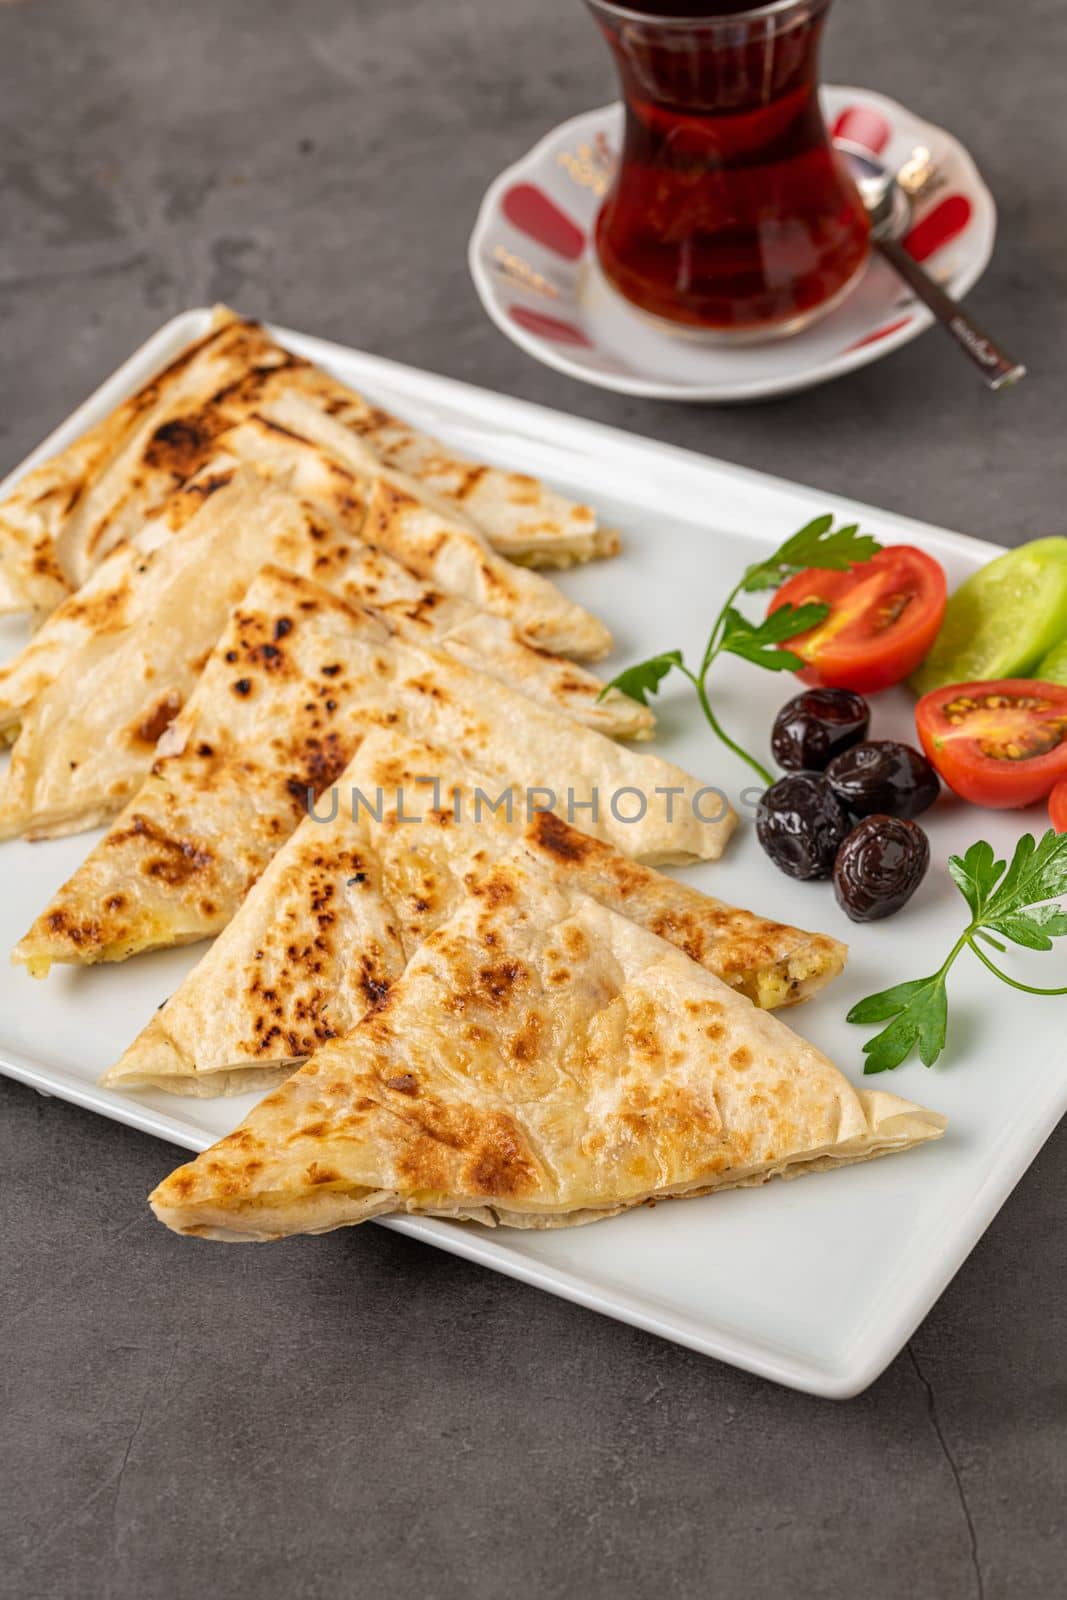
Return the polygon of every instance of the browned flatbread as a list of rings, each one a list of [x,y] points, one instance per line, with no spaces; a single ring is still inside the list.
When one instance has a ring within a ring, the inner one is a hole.
[[[782,925],[721,902],[628,858],[548,812],[524,822],[519,788],[499,806],[500,787],[439,749],[383,728],[370,732],[337,785],[342,793],[363,796],[365,803],[340,807],[331,821],[307,817],[269,866],[210,950],[102,1080],[110,1086],[148,1086],[205,1097],[272,1085],[323,1043],[348,1031],[396,979],[418,946],[456,910],[469,883],[522,839],[525,856],[553,880],[580,891],[646,926],[763,1007],[793,1006],[832,979],[842,969],[846,949],[830,937]]]
[[[295,397],[371,469],[394,468],[469,518],[503,554],[535,564],[564,565],[615,549],[615,536],[598,532],[595,515],[527,477],[465,460],[372,405],[342,383],[276,344],[261,326],[219,308],[207,333],[113,412],[59,454],[24,476],[0,506],[0,611],[31,609],[47,615],[71,588],[78,588],[114,546],[136,535],[177,485],[206,465],[227,428]]]
[[[718,858],[737,821],[724,797],[655,755],[639,755],[454,658],[446,650],[403,643],[373,612],[354,608],[309,581],[267,566],[240,602],[188,701],[163,734],[150,775],[103,838],[18,944],[14,957],[42,976],[54,961],[118,961],[138,952],[213,935],[226,925],[255,879],[300,819],[305,800],[334,783],[372,726],[406,726],[443,744],[471,766],[509,784],[523,772],[530,806],[597,806],[588,829],[633,857],[651,862]]]
[[[315,442],[337,461],[373,474],[377,468],[444,511],[462,515],[501,555],[518,564],[548,568],[563,568],[595,558],[614,555],[620,546],[617,531],[600,527],[591,508],[568,501],[531,476],[476,463],[458,455],[338,383],[312,366],[297,383],[271,382],[255,409],[258,416]]]
[[[485,610],[508,618],[534,645],[579,659],[597,660],[611,648],[611,633],[595,616],[565,597],[553,582],[494,553],[484,534],[456,505],[426,490],[426,486],[381,464],[359,434],[350,432],[307,394],[290,384],[278,394],[263,395],[258,409],[218,436],[217,445],[274,481],[281,481],[309,502],[327,509],[358,536],[383,549],[441,590],[467,599]]]
[[[554,708],[610,735],[646,737],[652,721],[646,710],[604,684],[586,670],[530,644],[507,617],[483,611],[456,595],[446,595],[383,552],[365,545],[332,510],[308,504],[249,468],[220,458],[173,494],[160,516],[132,542],[116,547],[80,590],[63,601],[17,658],[0,669],[0,733],[18,734],[9,770],[0,777],[0,839],[24,832],[38,838],[84,829],[115,816],[149,771],[156,741],[184,704],[233,607],[261,567],[269,562],[314,579],[353,604],[372,606],[399,636],[434,644]]]
[[[293,1233],[324,1231],[396,1211],[539,1229],[596,1221],[651,1199],[691,1196],[861,1161],[940,1137],[945,1119],[890,1094],[857,1092],[820,1052],[656,935],[515,856],[499,863],[473,885],[450,919],[424,941],[378,1005],[345,1037],[326,1043],[292,1078],[258,1105],[235,1131],[166,1179],[150,1198],[157,1217],[178,1232],[227,1240],[270,1239]]]
[[[556,585],[537,573],[524,570],[490,550],[483,533],[461,515],[455,506],[426,493],[424,485],[382,467],[357,435],[350,435],[303,394],[288,391],[218,436],[219,449],[251,465],[271,481],[280,482],[309,503],[331,513],[353,535],[383,549],[440,591],[461,597],[492,614],[507,618],[532,645],[581,660],[598,660],[611,648],[611,633],[596,617],[563,595]]]

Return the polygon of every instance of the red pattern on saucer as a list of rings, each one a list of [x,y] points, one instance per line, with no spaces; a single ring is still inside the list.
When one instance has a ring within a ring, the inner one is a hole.
[[[833,137],[846,139],[877,156],[886,148],[892,136],[892,126],[887,117],[880,112],[868,106],[849,106],[839,113],[832,124],[831,131]]]
[[[503,195],[502,210],[506,219],[528,237],[566,260],[574,261],[580,258],[586,246],[586,235],[542,189],[530,183],[522,183],[511,186]]]
[[[590,346],[590,341],[577,325],[521,305],[514,304],[509,307],[509,314],[517,325],[554,342],[583,346]]]
[[[929,212],[913,225],[903,241],[905,247],[916,261],[925,262],[961,234],[971,219],[973,208],[968,196],[960,194],[952,194],[942,200]]]
[[[910,324],[911,316],[904,316],[858,339],[849,349],[859,349],[878,342]]]

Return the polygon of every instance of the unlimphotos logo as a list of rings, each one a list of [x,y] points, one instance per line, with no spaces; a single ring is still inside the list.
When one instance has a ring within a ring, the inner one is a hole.
[[[349,793],[345,812],[356,823],[362,813],[380,824],[387,815],[398,824],[418,825],[447,813],[456,822],[477,825],[490,817],[503,817],[507,823],[528,822],[539,813],[554,812],[573,826],[596,825],[607,815],[620,825],[638,824],[651,814],[673,824],[685,804],[700,823],[718,823],[730,814],[730,802],[722,789],[707,785],[688,794],[683,786],[656,786],[650,793],[636,786],[623,786],[606,792],[597,787],[579,790],[570,785],[562,795],[545,786],[505,786],[495,795],[480,786],[446,788],[436,775],[416,775],[411,782],[419,790],[415,796],[403,785],[392,788],[377,786],[371,795],[354,785]],[[341,813],[342,791],[336,784],[317,797],[312,789],[307,790],[307,813],[318,823],[333,823]]]

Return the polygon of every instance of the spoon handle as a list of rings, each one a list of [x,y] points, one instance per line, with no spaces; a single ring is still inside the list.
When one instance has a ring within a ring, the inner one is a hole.
[[[930,309],[980,370],[987,385],[994,391],[1016,382],[1026,374],[1026,367],[1005,354],[989,336],[975,324],[961,304],[951,299],[896,239],[886,238],[874,240],[875,245],[896,271]]]

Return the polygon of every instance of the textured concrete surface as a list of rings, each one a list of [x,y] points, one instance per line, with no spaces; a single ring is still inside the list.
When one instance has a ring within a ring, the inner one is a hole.
[[[6,1082],[0,1083],[0,1594],[24,1597],[326,1596],[703,1595],[1031,1599],[1063,1594],[1067,1460],[1064,1185],[1067,1131],[1060,1129],[903,1356],[863,1398],[838,1406],[791,1394],[373,1228],[257,1251],[192,1250],[151,1223],[143,1199],[172,1153],[143,1137]],[[0,4],[0,349],[0,466],[14,462],[169,314],[215,298],[402,359],[1008,542],[1064,527],[1063,402],[1067,284],[1060,174],[1067,162],[1061,86],[1067,19],[1061,0],[983,8],[968,0],[840,0],[828,47],[828,77],[882,88],[954,129],[974,150],[1002,209],[997,256],[971,303],[1032,370],[1020,390],[990,398],[936,333],[842,383],[753,410],[686,409],[601,394],[539,368],[484,321],[465,274],[465,238],[485,183],[551,123],[612,93],[608,65],[578,0],[182,0],[20,0]]]

